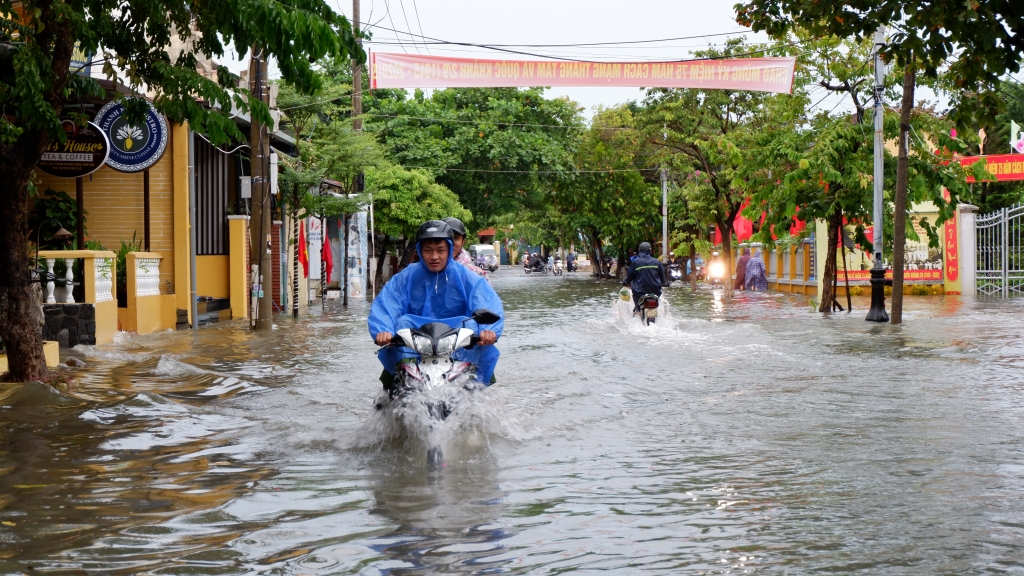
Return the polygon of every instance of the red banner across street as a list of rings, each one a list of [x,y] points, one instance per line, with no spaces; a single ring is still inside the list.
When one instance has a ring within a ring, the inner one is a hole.
[[[592,86],[688,88],[746,90],[789,94],[792,90],[796,58],[749,58],[722,60],[697,60],[673,62],[593,62],[459,58],[408,54],[371,53],[371,88],[518,87],[545,86],[549,87]]]

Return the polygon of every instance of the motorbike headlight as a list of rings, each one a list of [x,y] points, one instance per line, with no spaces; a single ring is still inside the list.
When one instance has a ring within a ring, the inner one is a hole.
[[[413,336],[413,348],[422,356],[434,356],[433,343],[431,339],[421,336]]]
[[[710,275],[713,277],[722,277],[724,274],[724,264],[718,262],[714,262],[709,268]]]
[[[458,332],[439,339],[436,346],[436,356],[444,356],[450,354],[455,348],[458,336]]]

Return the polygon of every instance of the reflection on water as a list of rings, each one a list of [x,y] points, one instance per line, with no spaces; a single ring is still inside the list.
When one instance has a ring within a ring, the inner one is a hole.
[[[0,572],[200,574],[513,573],[584,571],[679,573],[809,572],[956,573],[1024,571],[1022,446],[1024,301],[963,302],[955,298],[911,299],[902,327],[865,323],[866,298],[854,300],[855,313],[821,317],[803,296],[739,293],[729,301],[718,291],[669,287],[656,326],[645,327],[617,302],[618,285],[577,276],[531,277],[503,269],[494,279],[509,312],[496,385],[464,400],[446,429],[445,467],[427,469],[421,441],[373,405],[380,393],[375,348],[365,333],[366,304],[278,320],[273,334],[252,335],[242,323],[219,324],[194,333],[171,333],[124,339],[113,345],[75,350],[89,366],[74,370],[82,385],[67,395],[39,385],[0,388]]]

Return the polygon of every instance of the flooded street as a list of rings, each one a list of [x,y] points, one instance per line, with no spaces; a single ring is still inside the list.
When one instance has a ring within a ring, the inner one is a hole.
[[[855,313],[823,319],[803,297],[775,294],[741,295],[724,304],[709,290],[667,289],[670,315],[651,328],[614,318],[618,284],[581,276],[539,277],[502,269],[493,281],[508,311],[496,383],[447,423],[455,429],[443,469],[430,471],[416,442],[388,437],[392,427],[374,407],[380,370],[366,327],[367,302],[278,319],[273,335],[254,335],[243,320],[72,351],[89,366],[72,370],[81,385],[66,396],[40,385],[9,392],[0,404],[0,573],[211,574],[554,573],[567,571],[676,574],[854,572],[877,574],[1024,573],[1024,300],[961,303],[956,297],[909,298],[903,327],[865,323],[867,299],[854,301]]]

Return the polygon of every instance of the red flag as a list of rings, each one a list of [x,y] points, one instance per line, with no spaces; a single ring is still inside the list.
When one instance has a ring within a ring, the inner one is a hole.
[[[300,221],[298,243],[298,260],[302,267],[303,271],[303,277],[308,279],[308,273],[309,261],[307,244],[304,232],[305,224]]]
[[[331,248],[328,236],[324,232],[324,243],[322,247],[321,258],[325,265],[326,269],[326,277],[320,280],[324,286],[329,285],[330,281],[331,273],[333,266],[333,262],[331,254]]]

